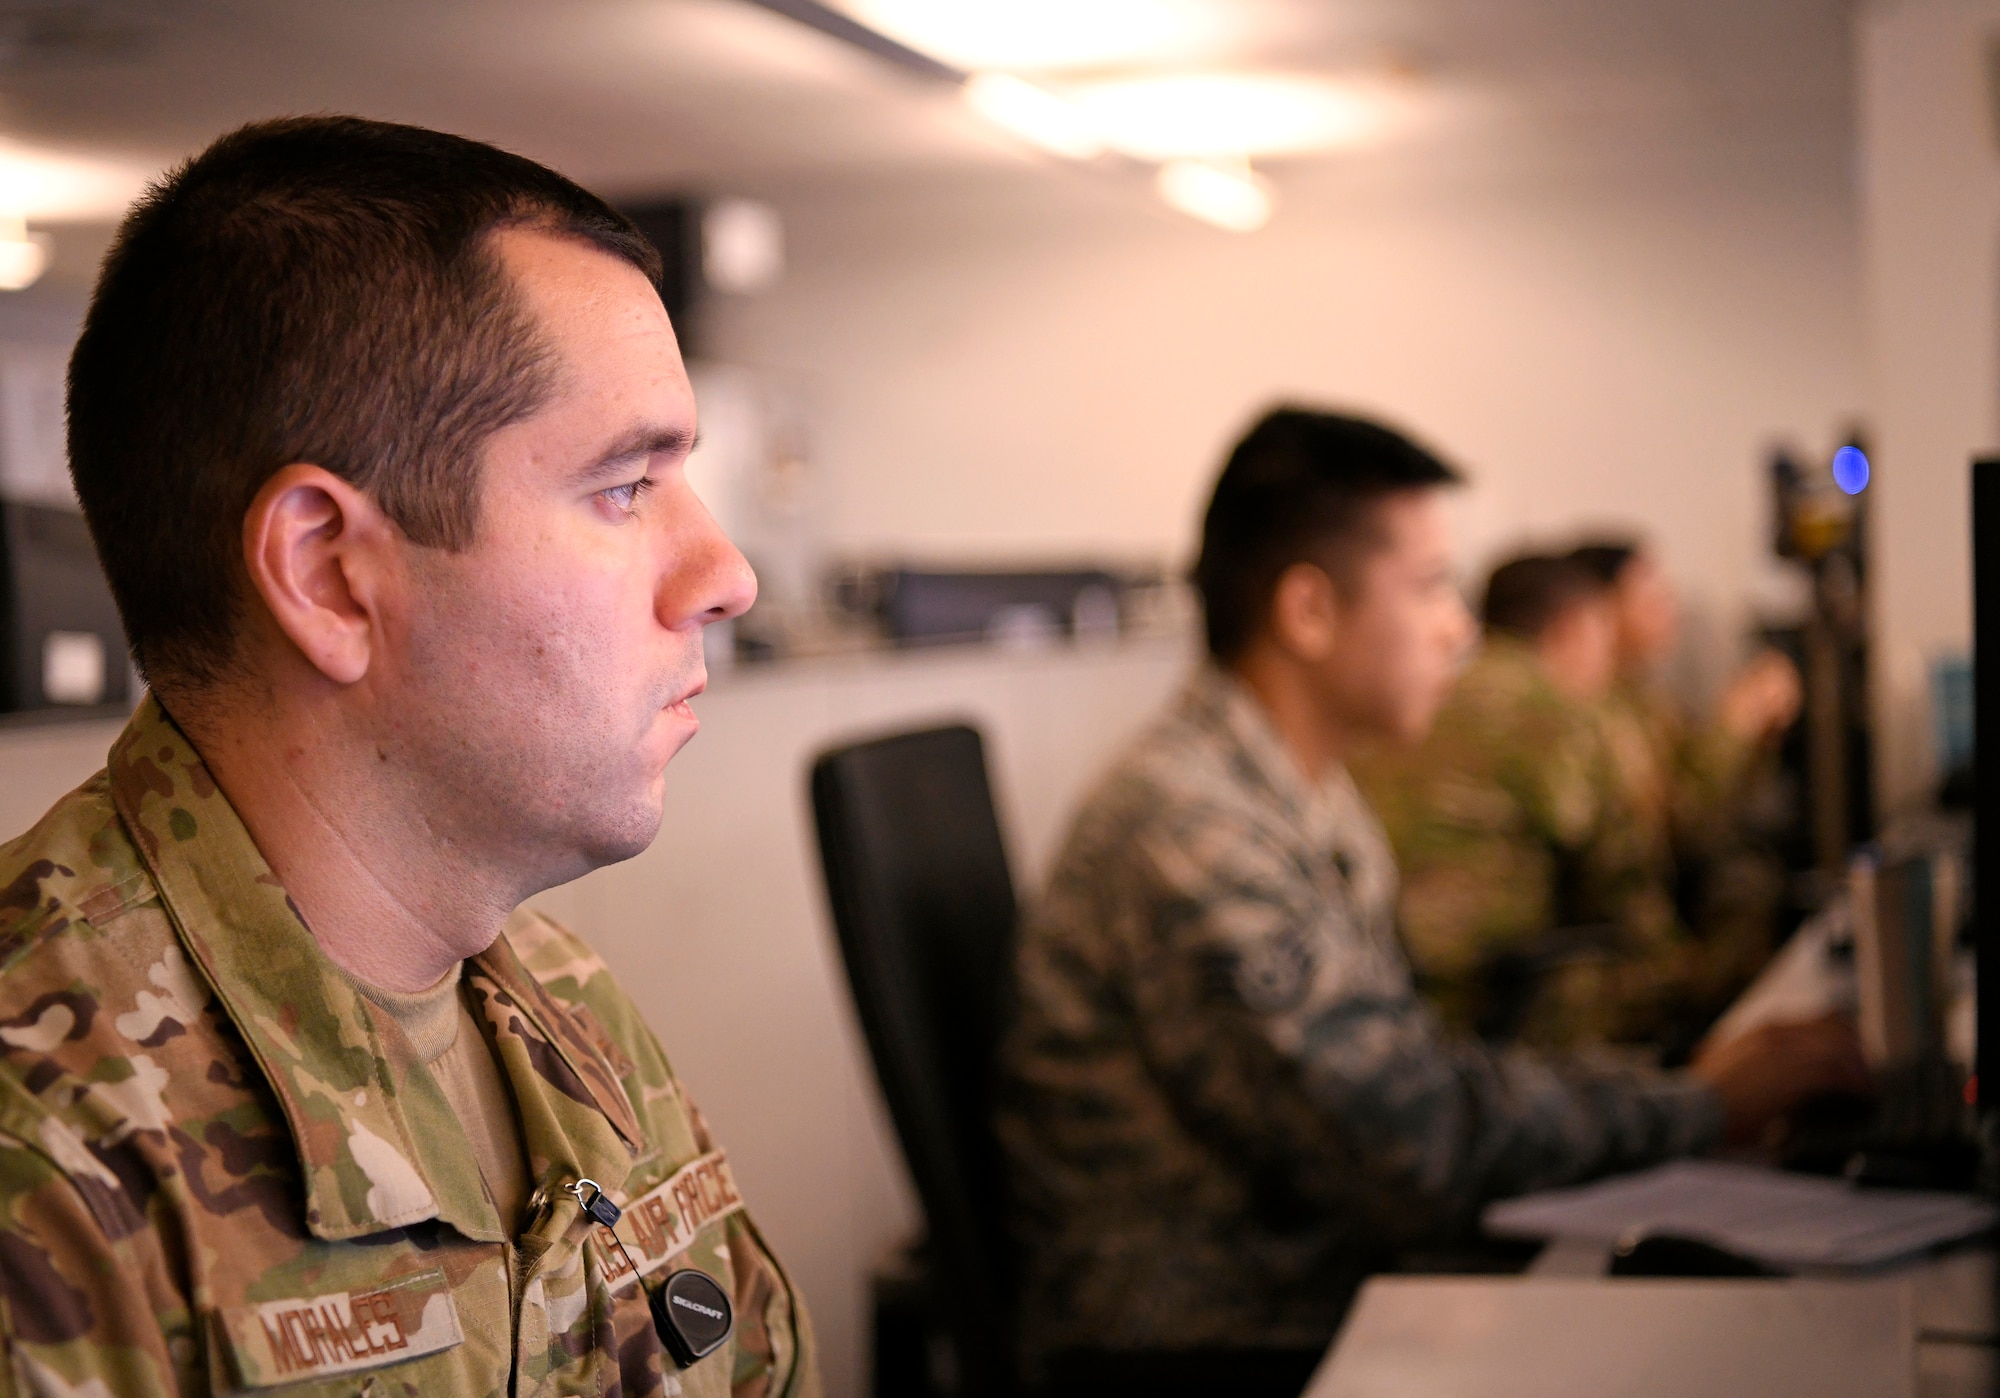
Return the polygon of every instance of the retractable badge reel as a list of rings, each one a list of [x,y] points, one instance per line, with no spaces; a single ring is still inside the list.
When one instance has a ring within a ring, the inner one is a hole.
[[[721,1285],[700,1269],[686,1268],[670,1273],[656,1291],[645,1293],[659,1338],[683,1369],[713,1352],[727,1339],[734,1321],[729,1297]],[[614,1230],[623,1213],[596,1182],[586,1178],[567,1186],[589,1217],[606,1228],[643,1287],[643,1274]]]

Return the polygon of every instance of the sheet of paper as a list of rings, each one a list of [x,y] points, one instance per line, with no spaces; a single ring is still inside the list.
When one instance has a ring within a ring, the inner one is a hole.
[[[1672,1234],[1700,1239],[1742,1256],[1787,1269],[1867,1267],[1984,1232],[2000,1220],[2000,1208],[1975,1196],[1936,1192],[1856,1188],[1842,1181],[1724,1162],[1689,1160],[1577,1187],[1534,1194],[1489,1205],[1482,1220],[1489,1233],[1518,1237],[1581,1237],[1612,1243],[1649,1234]]]

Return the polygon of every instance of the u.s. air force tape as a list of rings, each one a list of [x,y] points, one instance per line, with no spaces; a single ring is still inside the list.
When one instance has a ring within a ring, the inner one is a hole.
[[[594,1224],[606,1234],[600,1241],[608,1285],[619,1291],[642,1275],[650,1276],[688,1248],[702,1228],[743,1208],[725,1153],[719,1150],[690,1162],[661,1184],[625,1204],[614,1231],[598,1220]]]

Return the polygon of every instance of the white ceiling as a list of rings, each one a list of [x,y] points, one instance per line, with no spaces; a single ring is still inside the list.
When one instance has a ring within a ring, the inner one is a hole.
[[[1020,168],[1032,158],[966,112],[952,90],[738,0],[0,0],[0,137],[131,157],[156,169],[238,122],[281,113],[338,109],[435,125],[518,148],[616,196],[680,188],[771,188],[854,177]],[[1679,139],[1723,149],[1736,142],[1846,144],[1849,119],[1849,5],[1842,0],[1219,0],[1236,34],[1214,62],[1312,73],[1394,64],[1451,101],[1458,130],[1433,131],[1431,140],[1476,138],[1481,130],[1589,132],[1597,141]]]

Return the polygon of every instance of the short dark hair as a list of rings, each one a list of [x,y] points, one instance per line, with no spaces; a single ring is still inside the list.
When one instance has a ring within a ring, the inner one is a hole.
[[[1568,559],[1541,555],[1524,555],[1497,566],[1488,579],[1481,609],[1482,622],[1488,632],[1534,641],[1574,605],[1602,597],[1608,585],[1598,576]]]
[[[156,183],[129,212],[105,260],[68,373],[70,471],[139,665],[148,678],[203,684],[223,677],[233,656],[245,586],[240,529],[250,502],[274,472],[292,461],[317,464],[368,492],[414,543],[457,551],[471,543],[478,518],[478,450],[493,432],[536,411],[551,386],[546,346],[487,243],[498,228],[530,227],[585,241],[641,269],[658,289],[660,257],[629,220],[571,181],[527,159],[455,135],[350,117],[314,116],[254,123],[225,136]]]
[[[1585,541],[1573,549],[1566,557],[1568,561],[1587,570],[1607,586],[1615,586],[1626,569],[1641,552],[1639,544],[1634,540],[1621,538],[1599,538]]]
[[[1204,519],[1201,551],[1192,576],[1203,601],[1209,653],[1224,663],[1237,659],[1262,630],[1278,578],[1295,563],[1314,562],[1345,586],[1355,582],[1359,562],[1374,545],[1375,508],[1392,493],[1458,484],[1462,478],[1452,467],[1399,432],[1362,418],[1286,405],[1268,412],[1234,448],[1217,482]]]

